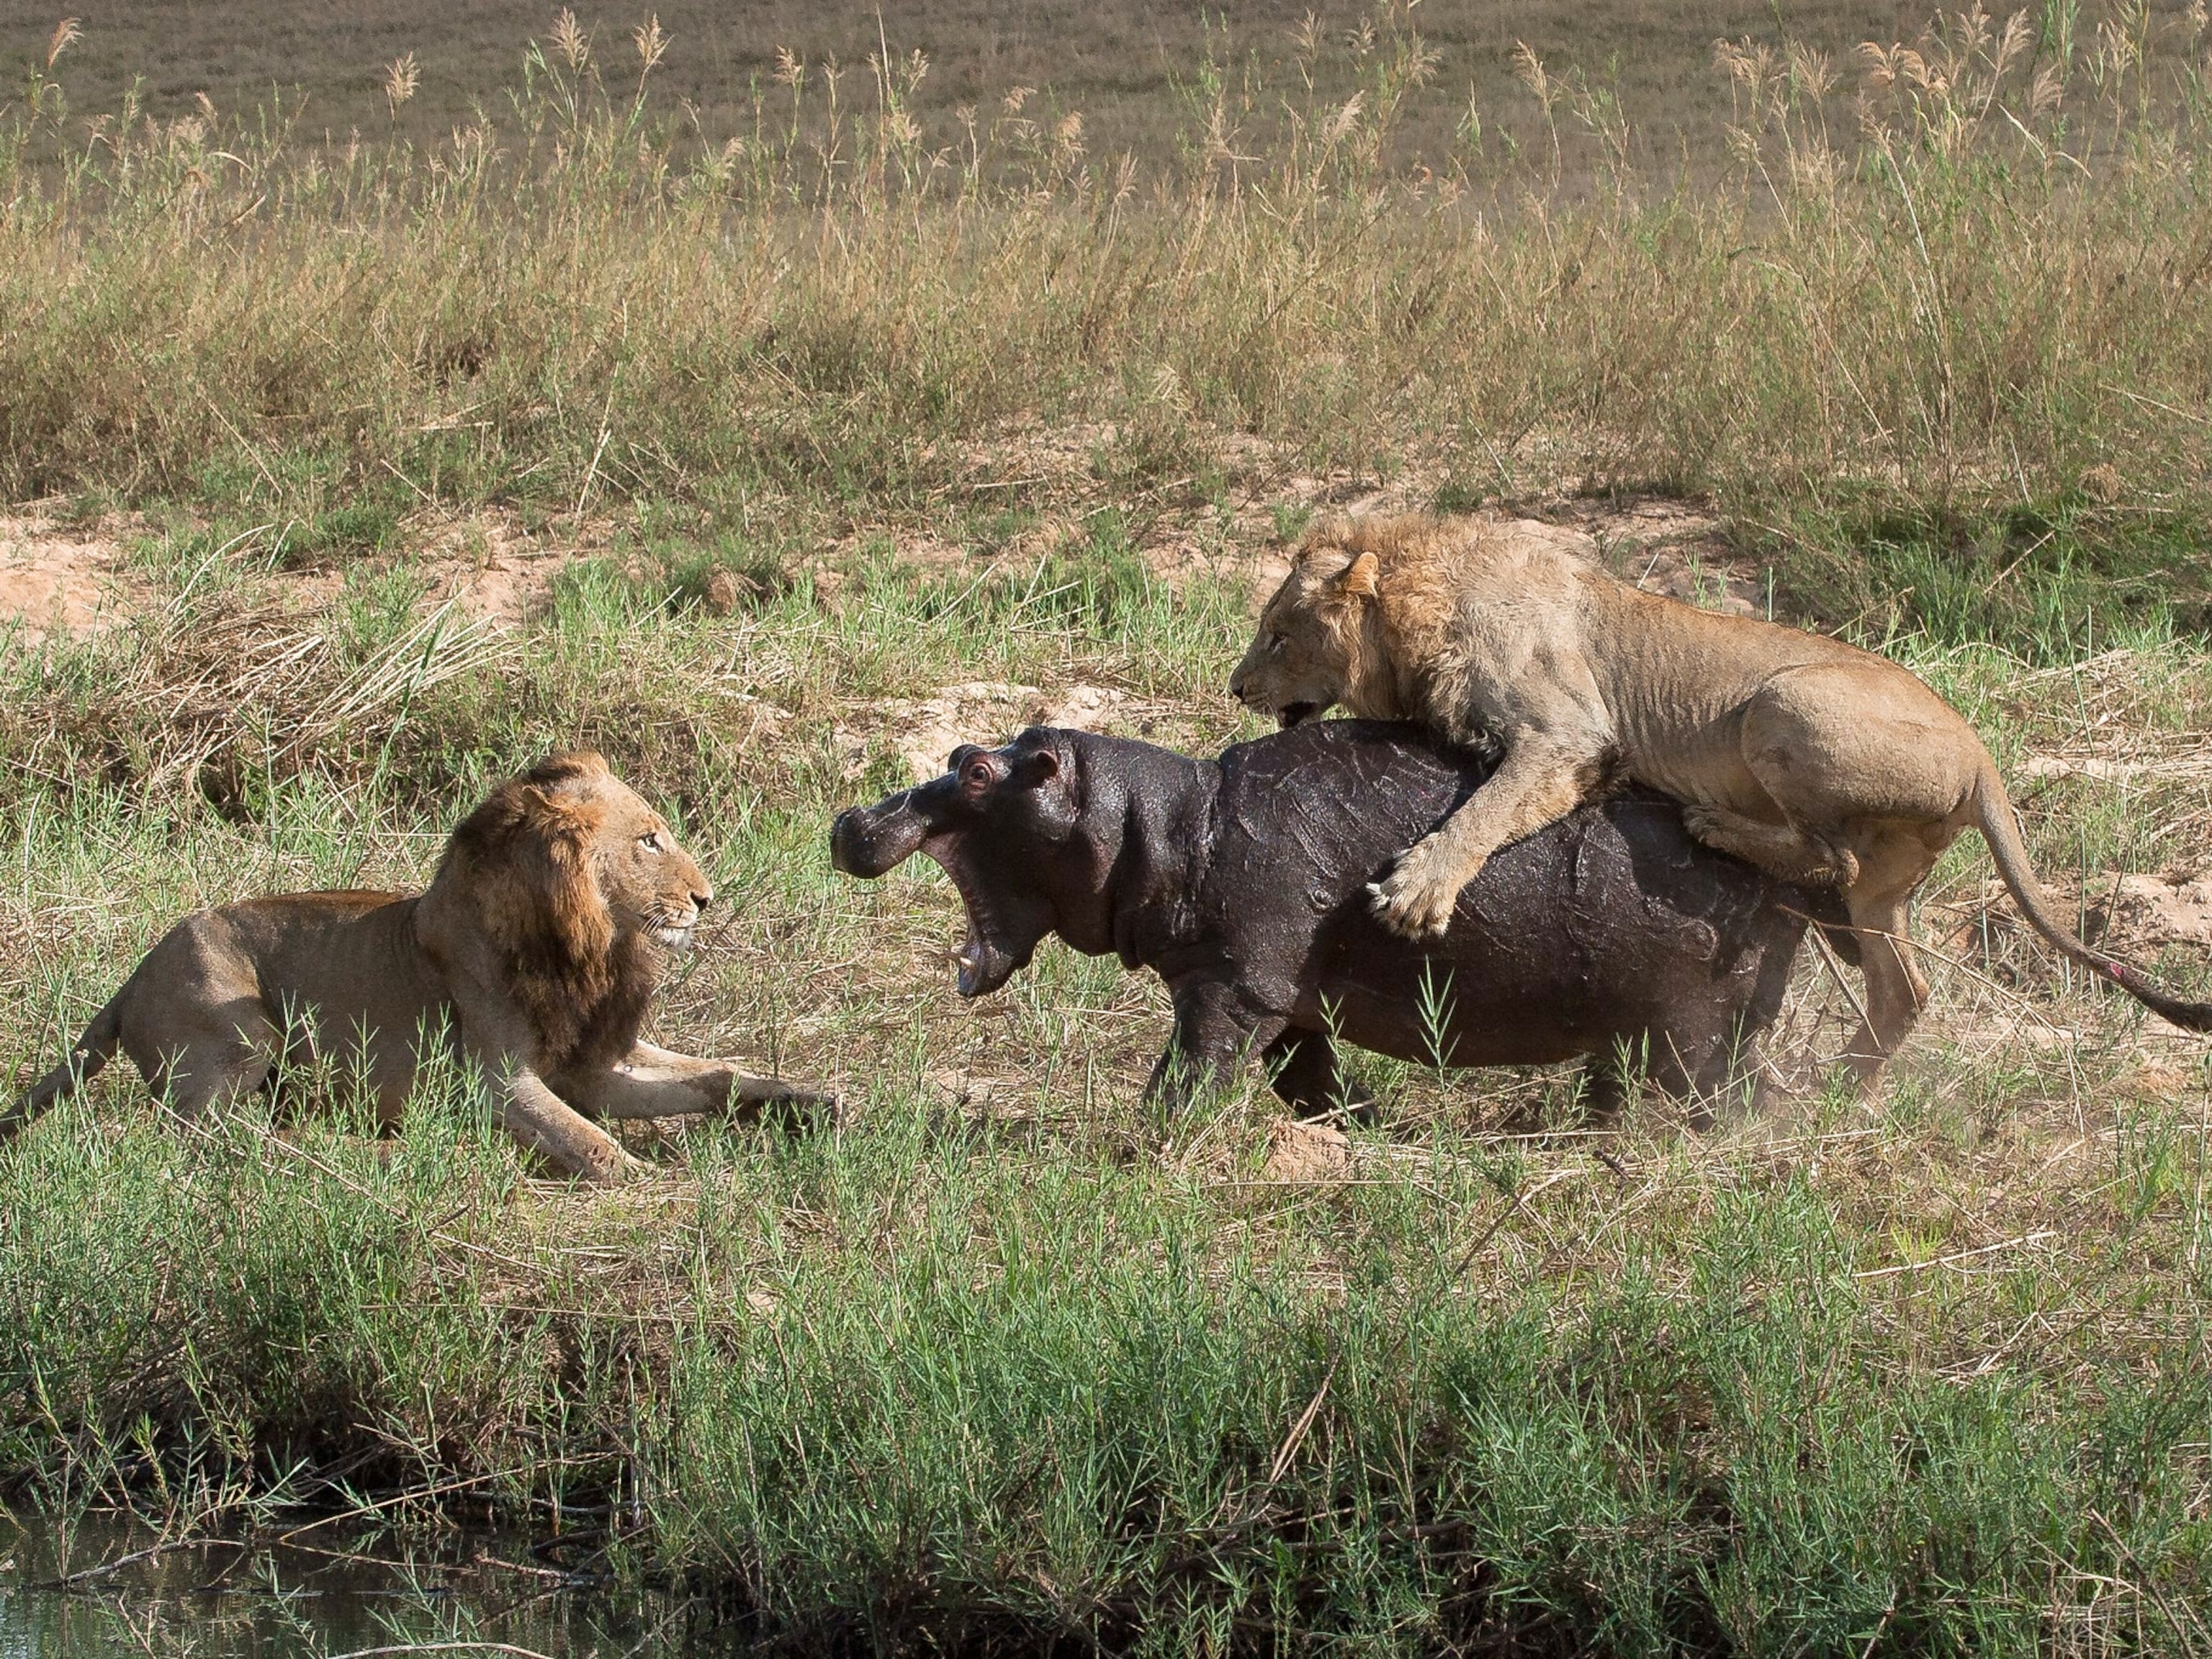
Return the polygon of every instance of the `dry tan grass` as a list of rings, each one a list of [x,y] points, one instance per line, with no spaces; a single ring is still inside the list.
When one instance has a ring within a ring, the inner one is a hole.
[[[2192,623],[2212,327],[2195,273],[2197,117],[2151,82],[2203,58],[2190,18],[2159,21],[2152,76],[2090,15],[2070,55],[2034,54],[1971,19],[1877,64],[1741,49],[1714,79],[1741,132],[1725,186],[1676,196],[1542,39],[1519,84],[1559,123],[1409,175],[1423,44],[1382,26],[1280,112],[1282,143],[1241,162],[1235,88],[1193,112],[1194,155],[1131,185],[1037,96],[983,106],[990,167],[929,172],[931,120],[895,79],[831,122],[811,70],[764,89],[760,144],[729,154],[631,124],[624,38],[549,40],[514,124],[409,152],[251,143],[200,113],[103,136],[70,179],[15,160],[0,244],[0,468],[82,520],[140,503],[116,567],[146,601],[113,629],[0,659],[0,748],[24,787],[0,807],[0,1070],[32,1073],[176,913],[262,890],[424,880],[445,829],[490,778],[551,746],[595,744],[678,822],[728,899],[656,1013],[665,1039],[840,1085],[853,1116],[822,1141],[641,1128],[659,1175],[610,1196],[530,1179],[459,1101],[435,1099],[381,1152],[343,1133],[342,1079],[299,1079],[293,1125],[240,1114],[179,1137],[122,1070],[11,1152],[0,1305],[0,1459],[138,1502],[157,1468],[183,1516],[249,1513],[301,1444],[343,1468],[422,1494],[620,1495],[671,1570],[724,1574],[783,1615],[943,1595],[948,1561],[999,1610],[1119,1642],[1216,1561],[1286,1599],[1219,1602],[1232,1635],[1402,1594],[1362,1629],[1384,1649],[1429,1616],[1465,1648],[1542,1639],[1722,1647],[1966,1645],[1967,1631],[2075,1653],[2185,1649],[2205,1569],[2202,1376],[2209,1086],[2203,1049],[2063,973],[1990,905],[1980,848],[1961,845],[1924,898],[1938,1002],[1877,1109],[1826,1091],[1854,981],[1808,956],[1772,1044],[1773,1097],[1703,1136],[1654,1107],[1602,1135],[1579,1122],[1567,1077],[1364,1064],[1387,1102],[1380,1131],[1290,1127],[1253,1079],[1170,1124],[1136,1101],[1168,1022],[1155,984],[1053,945],[1001,995],[963,1004],[948,985],[956,896],[920,869],[864,886],[826,869],[828,814],[910,780],[939,749],[1049,717],[1208,750],[1251,732],[1220,684],[1281,544],[1317,506],[1503,504],[1666,592],[1851,626],[1933,681],[1996,745],[2045,868],[2176,981],[2205,983],[2205,950],[2131,901],[2203,870],[2212,678]],[[413,90],[361,82],[385,122],[438,109],[445,65],[424,47]],[[1048,1506],[1127,1455],[1129,1491],[1048,1528]],[[1473,1584],[1506,1583],[1553,1624],[1482,1623]],[[1876,125],[1835,124],[1862,90]]]

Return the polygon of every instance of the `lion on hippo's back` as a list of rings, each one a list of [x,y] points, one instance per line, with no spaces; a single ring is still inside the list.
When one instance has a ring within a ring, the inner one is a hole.
[[[1339,702],[1361,718],[1417,720],[1442,738],[1498,754],[1497,772],[1440,826],[1403,853],[1376,893],[1376,909],[1394,930],[1418,939],[1443,933],[1460,891],[1498,849],[1561,817],[1618,775],[1675,797],[1697,838],[1790,882],[1833,884],[1859,933],[1868,991],[1864,1017],[1846,1053],[1863,1077],[1872,1078],[1914,1023],[1929,995],[1907,937],[1910,899],[1959,831],[1978,827],[2021,911],[2051,943],[2180,1026],[2212,1030],[2212,1006],[2166,996],[2126,964],[2091,950],[2056,919],[2029,863],[2001,776],[1978,735],[1931,689],[1897,663],[1838,641],[1751,617],[1717,615],[1629,586],[1542,536],[1485,520],[1382,517],[1323,521],[1308,535],[1230,684],[1232,695],[1292,726]]]
[[[637,1162],[591,1119],[697,1115],[738,1103],[818,1103],[827,1098],[637,1040],[669,951],[685,945],[713,888],[661,817],[612,775],[595,752],[556,754],[499,787],[453,831],[429,888],[419,896],[350,890],[258,898],[190,915],[166,933],[86,1029],[70,1057],[33,1086],[0,1126],[7,1135],[72,1092],[122,1048],[171,1107],[189,1120],[214,1102],[258,1090],[281,1061],[335,1054],[356,1063],[386,1121],[397,1121],[428,1048],[447,1043],[484,1068],[507,1132],[562,1171],[605,1181]]]

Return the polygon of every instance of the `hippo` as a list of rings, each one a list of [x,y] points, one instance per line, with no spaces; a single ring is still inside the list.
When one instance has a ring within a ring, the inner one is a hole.
[[[1370,1099],[1341,1070],[1336,1040],[1422,1064],[1456,1066],[1538,1064],[1586,1058],[1586,1108],[1601,1119],[1618,1109],[1639,1075],[1697,1111],[1749,1074],[1758,1036],[1776,1018],[1807,923],[1843,924],[1833,895],[1790,887],[1690,838],[1674,801],[1633,791],[1601,799],[1498,852],[1463,893],[1441,939],[1409,943],[1375,919],[1368,890],[1401,851],[1445,819],[1488,775],[1492,763],[1403,725],[1350,720],[1306,723],[1200,760],[1132,739],[1034,726],[997,749],[962,745],[938,779],[837,815],[830,834],[833,865],[863,879],[879,877],[919,850],[946,871],[963,900],[970,932],[957,956],[959,994],[980,997],[1005,985],[1046,936],[1158,973],[1172,997],[1173,1031],[1146,1091],[1171,1109],[1255,1053],[1267,1062],[1275,1093],[1304,1115],[1356,1109]]]

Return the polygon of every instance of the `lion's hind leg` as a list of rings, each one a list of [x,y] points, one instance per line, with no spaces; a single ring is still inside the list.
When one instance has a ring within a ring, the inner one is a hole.
[[[1859,878],[1857,858],[1848,848],[1806,833],[1789,824],[1762,822],[1723,807],[1686,806],[1682,813],[1686,828],[1699,842],[1752,863],[1783,880],[1796,884],[1849,887]]]
[[[1857,936],[1867,994],[1863,1019],[1843,1058],[1863,1081],[1871,1082],[1913,1026],[1929,1000],[1930,992],[1909,938],[1911,898],[1932,865],[1933,856],[1917,835],[1896,833],[1862,849],[1866,873],[1859,885],[1844,895]]]
[[[125,1027],[124,1043],[155,1095],[185,1121],[195,1121],[213,1103],[236,1100],[259,1091],[267,1082],[283,1048],[283,1034],[257,995],[191,1010],[185,1018],[163,1021],[151,1032]]]
[[[1854,867],[1838,884],[1857,937],[1867,991],[1863,1016],[1844,1058],[1863,1082],[1870,1083],[1914,1025],[1929,996],[1907,935],[1911,897],[1970,813],[1986,753],[1966,725],[1925,685],[1893,665],[1872,660],[1808,665],[1778,673],[1745,703],[1741,730],[1741,759],[1780,815],[1815,843],[1844,850]]]
[[[263,1088],[285,1050],[285,1032],[263,994],[259,971],[222,912],[188,916],[159,940],[131,975],[115,1007],[121,1047],[136,1064],[151,1091],[185,1121],[198,1118],[211,1103],[240,1097]]]

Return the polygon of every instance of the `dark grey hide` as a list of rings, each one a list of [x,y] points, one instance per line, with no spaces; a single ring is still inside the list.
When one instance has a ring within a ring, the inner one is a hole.
[[[1331,1036],[1402,1059],[1458,1066],[1542,1063],[1589,1056],[1593,1109],[1609,1112],[1636,1071],[1675,1097],[1705,1101],[1746,1075],[1756,1036],[1774,1021],[1808,914],[1842,920],[1832,896],[1790,888],[1689,839],[1672,801],[1632,793],[1592,804],[1496,854],[1464,893],[1445,937],[1421,946],[1389,933],[1370,915],[1367,886],[1485,780],[1489,767],[1395,724],[1315,721],[1199,761],[1132,740],[1034,727],[998,750],[962,746],[937,780],[837,816],[831,858],[841,872],[874,878],[919,850],[947,871],[964,902],[970,932],[957,957],[962,995],[995,991],[1055,932],[1073,948],[1158,972],[1173,997],[1174,1031],[1149,1088],[1171,1104],[1255,1051],[1269,1063],[1277,1094],[1304,1113],[1343,1107],[1365,1098],[1340,1073]]]

